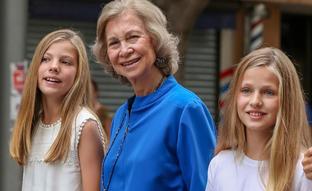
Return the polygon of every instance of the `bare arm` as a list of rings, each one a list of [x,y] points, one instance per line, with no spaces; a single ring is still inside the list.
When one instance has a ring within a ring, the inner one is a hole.
[[[100,190],[100,183],[101,165],[104,154],[103,147],[99,130],[95,121],[89,121],[85,123],[85,127],[83,128],[78,148],[81,171],[82,181],[83,191],[96,191]]]
[[[304,157],[304,159],[302,161],[303,169],[307,178],[311,180],[312,180],[312,147],[311,147],[305,152]]]

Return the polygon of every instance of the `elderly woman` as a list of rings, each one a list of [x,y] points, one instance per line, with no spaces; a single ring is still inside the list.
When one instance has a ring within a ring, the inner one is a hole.
[[[167,20],[159,8],[146,0],[116,0],[107,4],[103,9],[97,24],[97,37],[93,48],[93,52],[98,62],[104,65],[107,72],[124,83],[132,86],[135,95],[127,100],[116,112],[112,123],[110,145],[102,165],[102,175],[101,190],[124,191],[200,191],[205,189],[207,177],[207,170],[209,162],[212,157],[216,142],[215,131],[213,120],[206,106],[195,94],[181,86],[175,79],[173,75],[178,69],[179,55],[177,49],[178,40],[166,28]]]

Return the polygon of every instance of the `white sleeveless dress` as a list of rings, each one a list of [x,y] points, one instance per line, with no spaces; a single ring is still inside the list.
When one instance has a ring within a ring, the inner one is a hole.
[[[32,142],[31,151],[26,164],[23,169],[23,178],[22,191],[82,191],[82,185],[80,168],[78,154],[78,143],[85,124],[90,119],[97,121],[99,130],[104,147],[104,136],[102,128],[99,121],[97,119],[88,109],[82,108],[80,112],[79,112],[73,125],[69,156],[66,162],[58,162],[51,164],[45,163],[44,160],[45,156],[56,137],[60,129],[61,121],[55,123],[48,128],[39,121]]]

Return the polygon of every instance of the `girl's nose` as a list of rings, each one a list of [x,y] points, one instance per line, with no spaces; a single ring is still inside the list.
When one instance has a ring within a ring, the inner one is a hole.
[[[255,93],[252,97],[250,101],[250,105],[253,107],[261,107],[263,103],[262,104],[261,95],[260,97],[259,93]]]
[[[57,61],[52,61],[49,69],[50,72],[58,73],[59,71],[59,63],[58,65]]]

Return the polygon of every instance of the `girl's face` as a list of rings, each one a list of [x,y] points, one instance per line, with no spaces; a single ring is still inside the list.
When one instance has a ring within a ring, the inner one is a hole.
[[[127,11],[122,13],[118,16],[112,19],[107,23],[105,31],[107,46],[107,51],[108,57],[116,73],[125,77],[131,82],[136,80],[140,80],[144,81],[146,78],[153,77],[154,72],[159,71],[154,65],[155,59],[156,57],[152,39],[146,30],[143,22],[133,11]]]
[[[243,76],[242,81],[240,85],[237,100],[237,109],[238,115],[240,119],[246,128],[246,133],[261,133],[270,134],[276,122],[277,115],[279,108],[279,98],[278,93],[279,83],[278,79],[275,74],[266,67],[261,66],[259,67],[253,67],[246,70]]]
[[[77,52],[75,48],[70,41],[60,41],[52,44],[43,55],[38,71],[38,86],[44,97],[52,97],[58,99],[63,99],[64,97],[73,85],[77,71],[78,63],[78,57]]]

